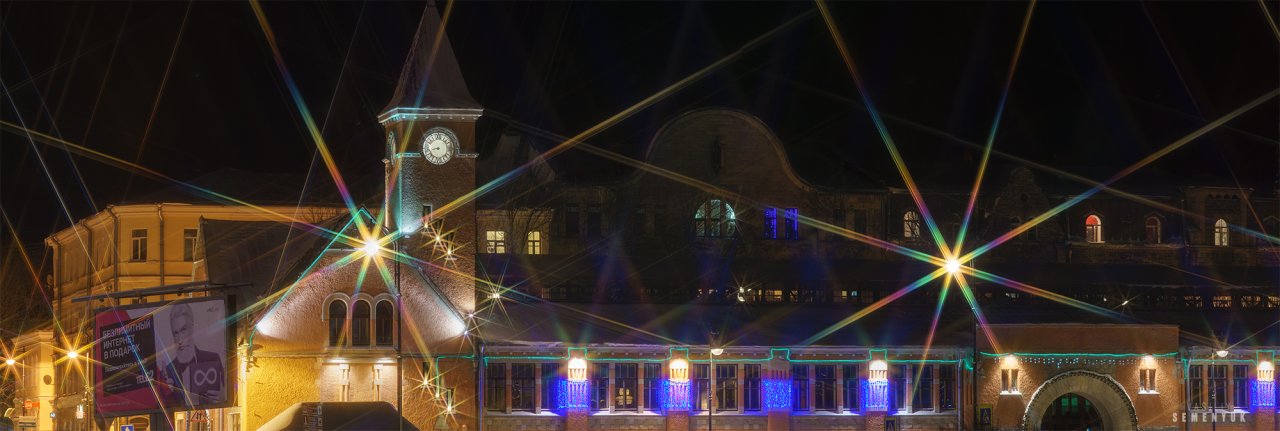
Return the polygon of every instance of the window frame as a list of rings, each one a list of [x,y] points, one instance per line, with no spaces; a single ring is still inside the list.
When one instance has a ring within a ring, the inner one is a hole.
[[[355,299],[352,303],[352,308],[350,314],[350,347],[371,347],[373,339],[373,330],[372,326],[373,312],[372,307],[368,300],[364,299]],[[356,315],[362,311],[361,304],[366,314],[363,322],[360,321],[361,317]],[[364,338],[358,338],[362,333]]]
[[[921,239],[921,217],[920,213],[914,210],[908,210],[903,213],[901,218],[903,225],[902,239],[906,240],[917,240]]]
[[[1222,247],[1226,247],[1230,246],[1230,231],[1228,222],[1224,219],[1219,218],[1214,222],[1213,232],[1214,246]]]
[[[545,254],[543,246],[542,231],[533,230],[526,233],[526,254],[533,255],[540,255]]]
[[[735,411],[739,409],[738,390],[738,376],[736,364],[716,364],[714,371],[715,375],[714,383],[715,401],[714,405],[717,411]]]
[[[486,381],[484,405],[485,411],[498,412],[507,412],[507,399],[506,395],[507,387],[506,383],[507,367],[507,363],[489,363],[486,367],[485,381]]]
[[[1162,244],[1162,224],[1158,217],[1154,216],[1148,216],[1144,222],[1144,235],[1147,244]]]
[[[149,229],[145,228],[136,228],[131,230],[131,245],[130,262],[144,262],[148,260]]]
[[[396,322],[397,316],[395,304],[390,299],[379,299],[373,309],[373,346],[380,347],[389,347],[395,345],[395,337],[397,330]],[[382,312],[384,303],[388,308],[385,310],[390,314],[384,317]],[[383,337],[384,333],[385,328],[385,338]],[[385,323],[386,327],[382,327]]]
[[[706,201],[699,205],[694,214],[694,236],[698,238],[720,239],[725,238],[734,238],[737,234],[736,213],[730,204],[724,199],[715,198]]]
[[[837,412],[838,410],[836,383],[837,382],[836,369],[835,365],[825,364],[814,365],[814,385],[813,407],[815,411],[822,411]]]
[[[506,254],[506,234],[505,230],[486,230],[485,233],[486,253],[491,254]]]
[[[538,368],[535,363],[511,363],[510,366],[510,405],[510,411],[533,412],[539,404],[536,401],[537,394],[536,383]],[[523,404],[517,404],[518,399]]]
[[[327,347],[343,347],[347,345],[350,337],[347,334],[348,315],[349,305],[344,299],[338,298],[334,298],[329,301],[326,306],[327,310],[326,317],[329,321]],[[340,312],[335,315],[335,311]],[[337,309],[334,305],[338,305]]]
[[[792,411],[799,412],[806,412],[810,410],[810,398],[809,391],[810,387],[809,376],[809,370],[810,368],[808,364],[793,364],[791,365],[792,389]]]
[[[859,393],[861,389],[859,374],[859,366],[856,364],[842,364],[842,392],[844,411],[852,413],[857,412],[861,410]]]
[[[1088,214],[1085,219],[1085,242],[1092,244],[1100,244],[1105,242],[1103,234],[1103,222],[1101,216],[1094,214]]]
[[[799,219],[798,208],[791,207],[793,208],[786,208],[784,213],[785,221],[784,230],[785,228],[784,238],[788,240],[800,240],[799,225]]]
[[[183,228],[183,262],[194,262],[198,243],[199,229],[193,228]]]
[[[660,412],[664,410],[665,406],[661,405],[661,400],[666,396],[663,392],[664,388],[664,367],[662,363],[645,363],[643,368],[645,385],[644,398],[644,411],[656,412]]]
[[[627,411],[639,411],[640,403],[639,389],[640,369],[639,364],[635,363],[618,363],[613,365],[613,388],[612,392],[613,400],[613,409],[616,411],[620,410]],[[630,403],[618,402],[621,400],[625,400],[623,391],[629,389]]]
[[[762,410],[761,391],[762,382],[761,375],[761,364],[744,364],[743,368],[742,385],[742,407],[743,411],[749,411],[753,412]]]

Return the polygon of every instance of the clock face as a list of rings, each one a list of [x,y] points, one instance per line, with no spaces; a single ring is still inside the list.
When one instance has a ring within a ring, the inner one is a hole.
[[[445,128],[433,128],[427,132],[424,138],[422,151],[425,158],[432,163],[439,165],[448,162],[452,157],[456,150],[456,139],[453,133]]]

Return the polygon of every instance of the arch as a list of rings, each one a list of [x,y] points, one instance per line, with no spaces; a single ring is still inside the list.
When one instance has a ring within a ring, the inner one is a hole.
[[[1089,243],[1102,243],[1104,242],[1102,218],[1096,214],[1089,214],[1085,219],[1085,240]]]
[[[328,345],[332,347],[340,346],[344,345],[346,322],[347,324],[348,305],[347,300],[340,298],[334,298],[329,301],[325,311],[324,320],[328,320]]]
[[[371,307],[369,301],[362,299],[357,299],[354,303],[352,307],[350,331],[351,331],[351,344],[354,346],[369,346],[371,339]]]
[[[1120,384],[1110,376],[1086,370],[1075,370],[1062,373],[1049,379],[1037,388],[1031,397],[1024,412],[1021,428],[1025,430],[1040,430],[1043,415],[1053,401],[1066,394],[1074,393],[1088,400],[1098,411],[1102,417],[1105,429],[1138,429],[1138,419],[1131,398]]]
[[[919,213],[914,210],[908,210],[903,213],[902,219],[903,225],[903,239],[917,239],[921,237],[921,217]]]
[[[650,141],[643,160],[649,163],[660,164],[663,151],[670,150],[672,137],[688,129],[695,130],[699,133],[705,132],[709,125],[722,125],[729,121],[738,120],[744,127],[735,127],[735,129],[752,131],[768,144],[779,163],[783,174],[799,189],[806,192],[814,192],[818,189],[800,177],[793,168],[781,139],[759,118],[745,111],[722,107],[707,107],[684,112],[666,123],[655,133]],[[721,155],[732,155],[734,141],[726,142],[720,141],[724,145]],[[636,170],[630,181],[636,181],[644,175],[645,170]],[[706,148],[708,157],[712,155],[714,148]],[[680,148],[681,154],[688,153],[688,148]],[[708,145],[714,145],[716,141],[708,141]],[[703,162],[699,162],[699,166],[708,166]],[[732,164],[726,163],[725,168]]]
[[[697,237],[715,238],[732,237],[736,234],[736,214],[729,203],[721,199],[709,199],[699,206],[694,215],[694,232]]]
[[[392,301],[388,299],[381,299],[377,301],[374,311],[374,344],[377,346],[390,346],[394,345],[394,335],[396,331],[396,315],[395,308]]]
[[[1147,217],[1144,222],[1144,234],[1145,242],[1149,244],[1158,244],[1162,243],[1162,225],[1161,220],[1156,216],[1152,215]]]
[[[1225,219],[1218,219],[1214,225],[1214,246],[1230,246],[1230,233],[1229,226]]]

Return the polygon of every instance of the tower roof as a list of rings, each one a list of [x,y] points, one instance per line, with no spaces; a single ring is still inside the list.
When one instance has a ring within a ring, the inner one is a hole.
[[[391,100],[380,117],[384,121],[395,111],[420,112],[424,110],[479,110],[483,107],[474,100],[469,92],[434,2],[429,2],[424,11]]]

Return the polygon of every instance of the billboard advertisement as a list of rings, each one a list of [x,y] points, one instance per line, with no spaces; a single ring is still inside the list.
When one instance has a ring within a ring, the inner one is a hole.
[[[100,415],[108,417],[159,411],[177,411],[227,406],[230,400],[229,360],[228,300],[222,297],[206,297],[160,304],[150,304],[100,310],[95,317],[96,348],[94,369],[96,398],[94,403]]]

